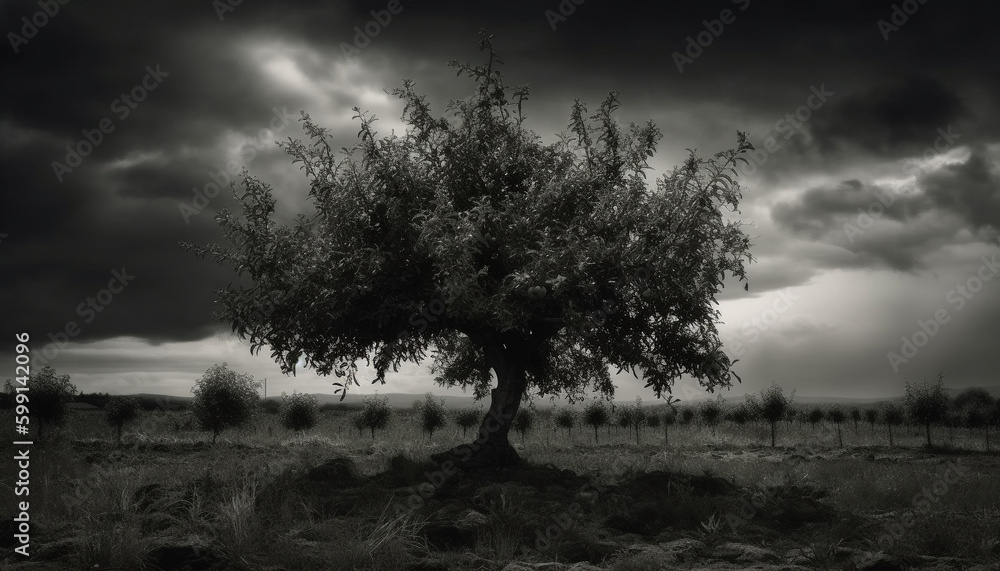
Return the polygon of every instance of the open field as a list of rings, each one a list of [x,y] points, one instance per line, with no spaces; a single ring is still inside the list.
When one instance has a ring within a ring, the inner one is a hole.
[[[127,431],[120,449],[99,412],[74,412],[54,442],[32,449],[32,563],[7,569],[382,569],[573,570],[742,569],[997,569],[1000,562],[1000,455],[983,452],[982,434],[936,427],[934,437],[941,448],[924,449],[921,429],[898,426],[895,447],[888,447],[882,426],[843,424],[844,447],[840,449],[833,424],[780,423],[777,448],[768,447],[768,426],[724,423],[714,430],[696,424],[671,426],[667,447],[662,428],[641,430],[639,443],[623,430],[601,428],[596,446],[592,429],[557,430],[543,413],[525,440],[511,435],[528,468],[517,472],[450,474],[428,459],[430,454],[469,440],[452,424],[429,439],[421,434],[411,411],[398,411],[390,427],[372,438],[353,429],[342,411],[326,411],[319,425],[301,438],[279,426],[275,415],[261,414],[252,428],[223,433],[214,447],[207,433],[185,429],[183,412],[150,412]],[[3,482],[13,482],[12,463],[4,463]]]

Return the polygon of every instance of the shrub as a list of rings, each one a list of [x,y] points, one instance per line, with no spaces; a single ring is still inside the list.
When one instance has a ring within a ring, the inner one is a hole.
[[[44,441],[46,429],[50,427],[61,427],[65,422],[69,404],[77,393],[76,387],[70,381],[69,374],[57,375],[53,367],[45,366],[38,373],[31,375],[28,382],[30,403],[29,414],[34,417],[38,425],[38,441]]]
[[[387,428],[392,416],[392,410],[388,403],[388,398],[375,395],[368,395],[363,400],[363,407],[360,413],[360,423],[361,427],[369,430],[373,441],[375,438],[375,431]]]
[[[926,434],[926,442],[928,447],[932,446],[930,425],[938,423],[945,419],[949,410],[949,400],[943,384],[943,373],[939,373],[934,383],[923,382],[914,386],[907,382],[905,400],[907,413],[914,423],[924,426]]]
[[[270,414],[276,415],[280,413],[281,409],[282,402],[275,399],[271,398],[261,400],[260,405],[263,412]]]
[[[420,418],[421,428],[424,433],[428,434],[430,438],[433,438],[433,433],[444,426],[446,422],[446,412],[444,400],[435,400],[432,394],[427,392],[423,401],[418,400],[414,402],[413,406]]]
[[[203,430],[211,430],[213,434],[212,442],[215,443],[218,435],[223,429],[244,426],[251,421],[258,407],[259,399],[258,390],[261,384],[250,375],[238,373],[228,368],[227,363],[212,365],[191,389],[194,394],[193,411]]]
[[[654,411],[644,412],[645,422],[647,427],[652,428],[658,428],[661,423],[661,416]]]
[[[458,411],[455,416],[455,423],[463,429],[463,438],[465,438],[468,429],[474,426],[481,421],[483,414],[482,410],[472,409],[462,409]]]
[[[556,413],[555,418],[556,425],[567,430],[569,436],[576,421],[576,414],[571,408],[562,408]]]
[[[512,428],[521,435],[522,444],[524,444],[526,434],[533,428],[534,420],[534,415],[532,411],[528,409],[519,409],[513,421]]]
[[[593,427],[595,436],[595,444],[598,444],[598,429],[608,423],[609,416],[607,408],[603,400],[594,400],[585,407],[584,414],[584,423],[589,426]]]
[[[315,395],[297,393],[293,392],[292,396],[282,393],[282,398],[279,409],[280,420],[284,427],[297,433],[314,428],[319,420],[319,408],[318,401]]]
[[[139,413],[141,406],[138,398],[134,396],[115,395],[110,398],[104,407],[105,419],[108,425],[116,429],[116,444],[120,446],[121,442],[122,431],[125,425],[134,421],[139,417]]]

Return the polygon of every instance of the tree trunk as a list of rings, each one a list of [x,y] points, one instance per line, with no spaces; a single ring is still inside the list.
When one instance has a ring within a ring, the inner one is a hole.
[[[771,427],[771,444],[772,448],[775,447],[776,443],[776,421],[770,423]]]
[[[930,447],[932,446],[931,442],[930,427],[930,423],[926,423],[925,425],[926,435],[927,446]]]
[[[433,459],[439,463],[450,460],[461,469],[492,469],[519,466],[522,461],[508,439],[512,423],[527,387],[525,343],[509,342],[503,344],[493,344],[484,348],[488,365],[496,373],[497,385],[492,391],[490,407],[481,424],[478,438],[471,443],[458,446],[446,452],[432,455]]]
[[[888,427],[889,439],[890,448],[894,446],[893,440],[893,436],[891,426],[890,424]]]
[[[598,427],[596,424],[592,427],[594,428],[595,440],[595,445],[598,444]]]
[[[116,427],[117,436],[116,440],[116,444],[119,448],[121,446],[122,426],[120,425]]]

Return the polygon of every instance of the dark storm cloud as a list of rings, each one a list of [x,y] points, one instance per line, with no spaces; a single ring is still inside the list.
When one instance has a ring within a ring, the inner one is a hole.
[[[4,53],[6,89],[0,91],[0,171],[3,176],[0,269],[7,278],[0,286],[4,330],[30,327],[41,336],[77,319],[76,306],[106,286],[112,270],[126,269],[137,278],[79,333],[78,342],[128,334],[156,341],[196,339],[210,333],[213,292],[234,278],[226,269],[177,249],[178,240],[204,244],[220,240],[211,213],[233,202],[223,193],[186,225],[177,208],[227,163],[226,148],[232,136],[251,136],[268,125],[274,109],[350,112],[352,93],[331,93],[325,104],[264,74],[247,49],[272,42],[311,50],[297,61],[306,77],[328,77],[334,64],[344,62],[343,50],[387,3],[331,2],[297,3],[258,0],[239,4],[220,19],[211,2],[70,2],[26,43]],[[975,118],[965,141],[988,140],[981,104],[1000,100],[993,73],[998,56],[986,4],[928,3],[886,43],[874,23],[891,12],[890,2],[850,2],[819,8],[799,2],[728,2],[633,6],[589,0],[553,27],[546,10],[559,11],[560,1],[499,3],[403,2],[402,9],[357,56],[370,78],[389,90],[405,77],[414,78],[443,115],[443,101],[468,94],[472,86],[445,66],[450,59],[482,61],[476,47],[480,26],[493,33],[511,83],[533,83],[529,128],[545,134],[565,130],[573,98],[580,97],[595,108],[611,88],[622,91],[623,111],[639,120],[673,111],[660,151],[678,154],[690,146],[713,151],[732,146],[735,130],[760,125],[766,130],[806,101],[811,87],[824,84],[838,94],[767,163],[770,173],[809,165],[809,130],[831,153],[850,145],[868,150],[902,148],[953,118]],[[996,218],[994,204],[979,197],[990,180],[971,168],[928,182],[926,199],[983,227]],[[813,237],[859,201],[816,195],[801,210],[782,213],[783,229]],[[762,261],[753,288],[778,288],[808,279],[814,269],[775,254]],[[59,183],[51,162],[67,162],[66,145],[76,145],[106,117],[115,128]],[[727,8],[736,17],[679,73],[674,57]],[[20,33],[20,19],[38,12],[37,2],[13,1],[0,6],[4,32]],[[131,93],[158,65],[166,75],[122,118],[122,95]],[[286,159],[272,149],[247,162],[252,172],[273,173]],[[354,124],[333,133],[345,145],[353,141]],[[870,255],[886,259],[873,243]]]
[[[783,230],[810,240],[841,246],[854,253],[857,257],[828,260],[830,267],[887,267],[902,271],[909,271],[922,266],[922,258],[949,242],[962,230],[967,230],[979,240],[994,244],[1000,228],[1000,167],[982,149],[974,150],[966,161],[949,164],[917,177],[914,192],[904,194],[879,185],[865,185],[854,179],[841,184],[808,189],[795,200],[779,203],[772,210],[773,221]]]
[[[937,136],[937,129],[943,129],[968,116],[968,112],[958,96],[938,80],[914,76],[894,85],[881,85],[865,93],[850,95],[831,104],[825,112],[817,114],[811,125],[816,142],[824,153],[853,147],[876,155],[894,158],[919,153]]]

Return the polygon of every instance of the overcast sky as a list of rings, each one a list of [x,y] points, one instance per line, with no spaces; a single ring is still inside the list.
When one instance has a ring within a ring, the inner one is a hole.
[[[177,248],[178,242],[220,242],[214,213],[235,203],[227,190],[203,203],[195,194],[229,178],[228,167],[244,167],[274,187],[282,217],[307,210],[306,179],[273,142],[302,136],[298,112],[306,111],[347,147],[355,141],[354,105],[377,114],[379,132],[402,131],[400,102],[384,92],[411,78],[439,115],[448,101],[471,94],[472,84],[446,65],[451,59],[479,61],[478,30],[486,26],[503,61],[508,84],[530,83],[527,126],[550,142],[566,129],[575,97],[596,107],[611,89],[620,91],[620,122],[653,120],[665,134],[652,164],[655,177],[682,161],[688,147],[706,155],[735,146],[737,130],[748,131],[759,151],[741,181],[747,188],[743,210],[754,243],[749,293],[734,285],[720,295],[721,335],[744,383],[732,395],[759,390],[773,381],[808,396],[877,397],[902,394],[904,375],[917,381],[943,371],[949,386],[1000,385],[995,356],[1000,348],[1000,112],[1000,44],[990,3],[937,1],[812,3],[741,0],[692,3],[679,9],[660,2],[632,8],[601,0],[513,2],[316,2],[205,0],[197,2],[70,2],[50,16],[35,1],[2,2],[4,89],[0,91],[0,289],[0,356],[13,377],[15,332],[30,331],[33,348],[86,392],[188,394],[196,378],[219,361],[268,380],[269,391],[332,392],[331,380],[303,372],[284,378],[265,350],[258,358],[211,317],[215,292],[234,279],[229,270]],[[431,380],[427,363],[392,374],[380,392],[443,392]],[[654,400],[634,378],[619,377],[617,398]]]

